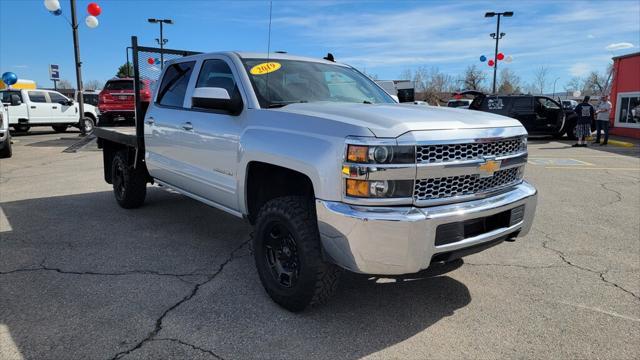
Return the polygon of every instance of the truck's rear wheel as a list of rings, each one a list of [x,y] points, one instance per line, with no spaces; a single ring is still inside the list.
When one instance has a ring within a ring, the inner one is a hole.
[[[30,130],[30,126],[29,125],[21,124],[16,124],[18,125],[13,125],[14,130],[17,132],[22,133],[26,133]]]
[[[259,212],[256,223],[256,230],[253,243],[255,261],[260,279],[269,296],[279,305],[290,311],[296,312],[301,311],[310,306],[317,305],[325,302],[335,290],[341,270],[337,266],[324,262],[322,258],[320,239],[312,202],[308,198],[297,196],[275,198],[266,203]]]
[[[10,134],[7,134],[7,137],[5,141],[4,148],[1,149],[3,150],[0,150],[0,158],[8,158],[12,157],[12,151],[11,138]]]
[[[115,154],[113,159],[111,173],[114,192],[116,200],[121,207],[128,209],[140,207],[144,202],[146,195],[146,179],[143,171],[136,169],[129,165],[126,152],[122,151]]]

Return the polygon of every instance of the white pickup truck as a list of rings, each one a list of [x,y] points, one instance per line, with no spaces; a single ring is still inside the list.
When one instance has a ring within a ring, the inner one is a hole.
[[[0,158],[9,158],[12,156],[11,137],[9,130],[8,118],[6,109],[4,105],[0,104]]]
[[[534,217],[537,195],[535,188],[522,179],[527,158],[527,132],[517,120],[488,113],[446,108],[398,105],[380,86],[350,66],[329,61],[279,54],[224,52],[188,56],[167,61],[144,118],[139,119],[136,128],[95,128],[103,154],[105,180],[113,185],[116,201],[124,208],[136,208],[144,203],[147,183],[156,183],[254,223],[253,251],[259,276],[266,291],[276,303],[294,312],[328,299],[342,270],[374,275],[402,275],[446,266],[467,255],[528,234]]]
[[[80,117],[79,114],[79,104],[56,91],[37,89],[34,90],[6,89],[0,91],[0,95],[3,104],[8,105],[7,109],[9,118],[9,125],[19,132],[27,132],[33,126],[50,126],[57,132],[65,132],[69,126],[78,126]],[[96,106],[84,103],[84,122],[85,130],[88,134],[92,132],[97,119]]]

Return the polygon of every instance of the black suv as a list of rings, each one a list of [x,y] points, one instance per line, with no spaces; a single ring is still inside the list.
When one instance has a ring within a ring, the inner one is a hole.
[[[455,95],[472,95],[474,98],[468,109],[489,112],[514,118],[520,121],[529,133],[533,135],[551,135],[557,138],[562,137],[565,133],[570,138],[575,138],[575,130],[577,118],[577,114],[571,109],[565,109],[556,101],[549,97],[538,95],[489,95],[476,91],[465,91]],[[592,124],[592,130],[595,129],[595,124]]]

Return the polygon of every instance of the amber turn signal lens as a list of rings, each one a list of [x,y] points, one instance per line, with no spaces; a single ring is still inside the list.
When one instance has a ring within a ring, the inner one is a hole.
[[[348,148],[347,159],[349,162],[364,163],[368,162],[368,146],[349,145]]]
[[[369,185],[368,181],[363,180],[347,179],[346,182],[346,193],[348,196],[359,197],[370,197],[369,189]]]

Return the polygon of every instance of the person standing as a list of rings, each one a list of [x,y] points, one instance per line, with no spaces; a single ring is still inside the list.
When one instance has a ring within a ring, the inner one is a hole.
[[[571,147],[586,147],[586,137],[591,136],[591,124],[594,118],[595,112],[593,106],[589,104],[590,96],[585,96],[582,103],[578,104],[574,110],[578,117],[576,127],[576,136],[579,141],[575,144]]]
[[[599,144],[601,146],[605,146],[608,144],[609,130],[609,119],[610,113],[612,106],[606,94],[601,97],[600,103],[597,105],[595,113],[596,113],[596,129],[597,133],[596,138],[594,144]],[[604,141],[600,144],[601,131],[604,131]]]

